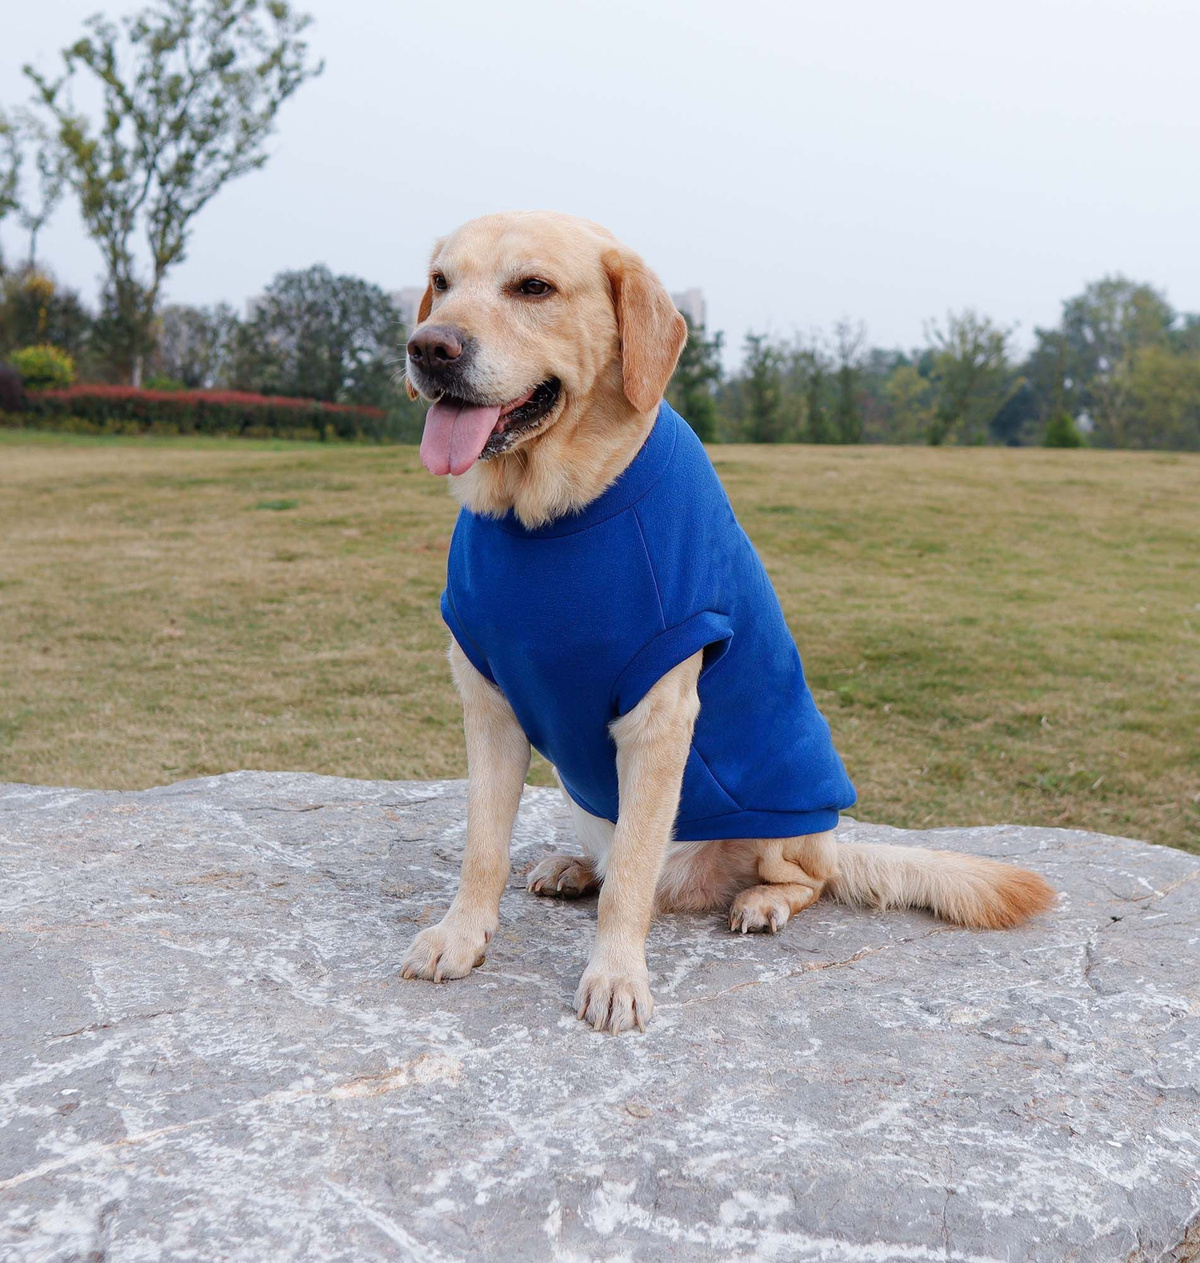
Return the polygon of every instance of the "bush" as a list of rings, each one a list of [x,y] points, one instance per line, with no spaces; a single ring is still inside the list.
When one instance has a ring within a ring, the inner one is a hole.
[[[32,390],[38,390],[69,387],[75,380],[75,363],[70,355],[49,344],[26,347],[13,353],[11,358],[13,366],[21,376],[26,387]]]
[[[1049,448],[1078,448],[1083,446],[1084,441],[1073,417],[1064,409],[1051,416],[1047,424],[1042,446]]]
[[[21,376],[16,369],[5,364],[0,364],[0,413],[20,413],[26,409],[26,396]]]
[[[145,389],[151,391],[180,392],[187,389],[186,384],[178,379],[163,375],[156,375],[147,379],[145,383]]]
[[[28,265],[8,271],[0,280],[0,356],[10,354],[13,349],[32,345],[51,344],[77,357],[85,352],[92,323],[91,316],[75,292],[58,284],[43,270]]]
[[[67,389],[39,391],[29,399],[31,424],[53,429],[86,425],[92,433],[202,434],[310,439],[365,439],[378,441],[395,438],[395,427],[383,409],[325,403],[313,400],[229,391],[164,391],[83,383]]]
[[[388,410],[387,419],[389,437],[395,442],[405,444],[420,444],[426,415],[430,405],[425,399],[410,400],[400,391],[400,397],[394,400]]]

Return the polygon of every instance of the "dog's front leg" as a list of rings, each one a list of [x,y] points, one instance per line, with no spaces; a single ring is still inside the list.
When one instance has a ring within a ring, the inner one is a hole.
[[[466,842],[458,891],[441,922],[418,933],[401,965],[401,976],[439,981],[462,977],[483,962],[485,950],[498,925],[499,902],[508,879],[511,834],[530,760],[530,745],[505,697],[477,671],[454,641],[449,652],[453,675],[462,700],[469,775]]]
[[[636,707],[610,725],[617,750],[619,813],[599,901],[597,936],[574,1000],[578,1016],[598,1029],[618,1034],[635,1026],[643,1030],[653,1011],[645,949],[658,881],[680,801],[682,781],[699,707],[697,684],[703,654],[697,653],[661,678]]]

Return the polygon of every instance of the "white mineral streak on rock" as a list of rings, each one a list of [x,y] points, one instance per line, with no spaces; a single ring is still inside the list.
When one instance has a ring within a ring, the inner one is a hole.
[[[367,1262],[737,1260],[1183,1263],[1200,1249],[1200,861],[1180,853],[1083,832],[1004,826],[908,834],[847,819],[847,836],[966,849],[1038,868],[1064,893],[1057,911],[1013,934],[965,933],[915,913],[880,915],[820,903],[775,937],[729,936],[719,916],[665,917],[652,930],[649,955],[659,1010],[646,1037],[601,1038],[577,1022],[568,1007],[593,934],[594,902],[560,903],[528,897],[518,876],[546,851],[571,846],[558,791],[528,790],[513,840],[513,876],[486,966],[468,980],[442,987],[398,981],[396,968],[410,935],[439,916],[454,891],[464,830],[464,785],[349,781],[312,775],[244,772],[131,794],[0,785],[0,1262],[5,1263]]]

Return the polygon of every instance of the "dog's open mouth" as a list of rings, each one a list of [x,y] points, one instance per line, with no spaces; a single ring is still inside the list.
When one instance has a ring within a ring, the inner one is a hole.
[[[562,388],[558,379],[552,378],[532,388],[524,394],[504,404],[486,404],[445,394],[431,406],[427,414],[420,449],[421,461],[430,472],[439,475],[464,473],[478,459],[489,459],[510,449],[519,437],[538,426],[557,404]]]

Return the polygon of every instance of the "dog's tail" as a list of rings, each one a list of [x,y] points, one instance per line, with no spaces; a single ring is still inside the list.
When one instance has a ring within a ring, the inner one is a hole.
[[[968,854],[916,847],[846,842],[837,844],[837,874],[826,884],[826,892],[843,903],[880,908],[923,908],[952,923],[975,928],[998,929],[1013,927],[1054,905],[1056,893],[1040,875],[1015,866]]]

